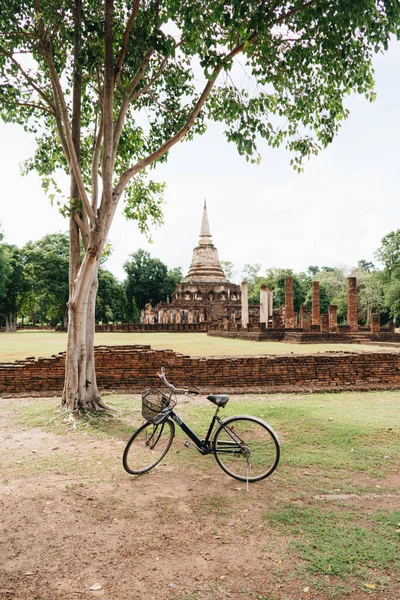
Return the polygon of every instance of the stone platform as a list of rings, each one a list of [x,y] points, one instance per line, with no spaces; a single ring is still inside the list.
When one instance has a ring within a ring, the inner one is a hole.
[[[400,345],[400,334],[387,331],[382,331],[379,333],[374,333],[367,331],[345,331],[332,333],[326,332],[300,331],[297,329],[267,329],[263,330],[254,328],[247,331],[241,330],[230,331],[218,330],[210,330],[206,333],[210,336],[261,342],[276,341],[298,344],[325,344],[329,343],[338,344],[386,344],[394,346]]]

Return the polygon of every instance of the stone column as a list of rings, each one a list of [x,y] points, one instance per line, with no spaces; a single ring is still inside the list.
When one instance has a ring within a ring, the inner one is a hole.
[[[356,277],[348,277],[348,309],[347,316],[348,326],[350,327],[350,331],[357,331],[358,327],[357,299],[357,281]]]
[[[335,305],[329,305],[328,310],[329,331],[332,332],[337,332],[337,306]]]
[[[389,332],[391,333],[395,333],[395,323],[393,321],[389,321],[387,325],[388,329]]]
[[[248,286],[246,281],[241,282],[241,311],[242,329],[248,329],[249,320],[248,297]]]
[[[371,317],[371,332],[375,334],[379,334],[381,329],[380,328],[380,314],[372,314]]]
[[[273,293],[272,291],[268,291],[268,315],[269,317],[273,315]]]
[[[324,313],[320,315],[320,328],[321,333],[325,333],[329,332],[329,317],[328,313]]]
[[[320,281],[313,281],[312,284],[312,322],[311,320],[312,325],[320,325]]]
[[[295,324],[294,315],[294,303],[293,286],[293,282],[292,277],[285,277],[285,328],[294,328]]]
[[[311,316],[306,306],[301,306],[300,309],[300,325],[301,329],[307,331],[311,329]]]
[[[267,327],[268,323],[268,290],[266,286],[267,285],[261,285],[260,292],[260,324],[261,328]],[[263,326],[264,323],[264,327]]]

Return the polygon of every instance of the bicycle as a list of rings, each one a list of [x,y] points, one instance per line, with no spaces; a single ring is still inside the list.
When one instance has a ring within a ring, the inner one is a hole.
[[[177,388],[166,379],[164,367],[158,376],[170,391],[166,393],[158,389],[147,389],[142,394],[142,415],[146,422],[137,429],[128,442],[123,455],[123,467],[129,474],[138,475],[148,472],[162,460],[170,449],[175,433],[175,423],[179,426],[190,439],[185,442],[186,447],[193,444],[202,455],[213,454],[221,469],[235,479],[248,483],[262,480],[271,475],[278,465],[280,456],[280,445],[278,436],[270,425],[257,417],[246,415],[230,416],[223,420],[218,415],[219,411],[225,407],[229,400],[229,395],[207,395],[207,399],[217,407],[209,425],[205,439],[200,439],[196,434],[173,410],[177,402],[176,394],[197,394],[197,391],[184,388]]]

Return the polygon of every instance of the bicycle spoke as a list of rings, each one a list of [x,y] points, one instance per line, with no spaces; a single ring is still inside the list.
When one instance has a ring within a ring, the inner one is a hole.
[[[235,478],[245,481],[254,481],[262,479],[271,474],[278,464],[279,458],[279,443],[273,431],[267,424],[256,418],[244,417],[233,417],[223,424],[215,435],[214,448],[216,458],[222,469]]]
[[[168,451],[171,445],[174,435],[174,426],[172,422],[168,420],[159,425],[154,425],[148,422],[140,428],[132,437],[125,450],[123,458],[123,464],[126,471],[132,474],[138,474],[146,472],[158,464]]]

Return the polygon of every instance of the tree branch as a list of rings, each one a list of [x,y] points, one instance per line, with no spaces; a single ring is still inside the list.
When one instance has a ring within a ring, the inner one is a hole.
[[[153,76],[151,80],[141,89],[137,92],[132,94],[130,98],[130,102],[132,102],[136,99],[141,95],[147,93],[151,86],[155,83],[162,73],[164,69],[169,57],[165,57],[162,62],[155,76]]]
[[[273,22],[272,25],[282,22],[286,20],[291,16],[303,10],[316,2],[318,0],[310,0],[308,1],[302,5],[293,9],[287,13],[283,15]]]
[[[52,81],[52,86],[55,103],[55,119],[57,130],[59,137],[68,165],[68,166],[71,171],[71,160],[68,146],[63,127],[61,111],[58,100],[55,88]]]
[[[98,201],[98,173],[100,161],[100,154],[102,139],[104,131],[104,125],[102,115],[101,118],[98,133],[95,132],[95,140],[92,153],[91,173],[92,191],[92,203],[91,203],[94,213],[96,213]]]
[[[215,69],[212,79],[209,80],[195,106],[189,115],[185,125],[173,136],[158,149],[143,159],[139,161],[133,166],[127,169],[122,173],[114,190],[114,198],[117,203],[130,179],[153,162],[158,159],[185,136],[191,128],[204,105],[220,73],[223,69],[226,63],[242,51],[247,44],[251,44],[259,35],[259,31],[254,31],[248,38],[239,44],[226,55],[223,63]],[[273,24],[281,22],[298,12],[313,4],[317,0],[309,0],[301,6],[295,8],[276,20]]]
[[[124,32],[123,37],[121,48],[118,60],[115,68],[114,75],[114,85],[116,85],[125,59],[128,44],[131,30],[135,19],[138,12],[141,0],[135,0],[132,10],[130,15]]]
[[[73,211],[73,218],[80,230],[82,235],[82,240],[85,248],[86,250],[88,238],[88,228],[80,217],[77,211]]]
[[[79,163],[74,146],[71,128],[70,126],[67,107],[65,99],[58,74],[55,67],[52,55],[52,49],[46,38],[42,15],[39,20],[40,36],[40,40],[44,57],[47,63],[53,88],[53,92],[55,99],[59,104],[59,111],[61,122],[64,125],[63,129],[61,124],[57,124],[58,132],[63,131],[65,142],[68,149],[69,162],[70,170],[73,172],[83,204],[91,223],[94,223],[95,217],[88,199]],[[39,0],[35,0],[36,9],[39,15],[41,15],[41,9]]]
[[[25,107],[30,107],[35,109],[40,110],[54,117],[56,116],[54,111],[45,107],[45,106],[31,102],[10,102],[3,98],[2,103],[15,106],[13,105],[17,104],[18,106]]]
[[[36,84],[34,80],[23,68],[18,61],[14,58],[12,54],[10,53],[1,46],[0,47],[0,52],[11,60],[11,61],[17,68],[23,76],[29,83],[32,88],[40,95],[53,110],[55,113],[55,107],[50,97]]]
[[[64,126],[64,134],[70,160],[69,161],[70,167],[76,179],[80,195],[91,223],[94,223],[95,217],[88,199],[79,164],[73,142],[71,128],[69,122],[67,107],[61,86],[59,78],[54,65],[50,49],[45,49],[44,51],[46,60],[49,68],[55,94],[60,106],[61,116],[62,122]]]
[[[113,0],[105,0],[104,9],[104,92],[102,118],[104,124],[103,145],[102,168],[103,191],[102,196],[102,206],[107,213],[112,204],[113,156],[113,139],[114,135],[113,126],[114,92],[113,46],[113,31],[112,31],[114,7]],[[94,249],[97,254],[97,247]]]
[[[116,201],[118,201],[130,179],[147,166],[159,158],[186,135],[193,125],[195,120],[203,107],[212,89],[219,74],[223,67],[221,65],[216,70],[214,74],[214,78],[208,81],[204,89],[195,106],[189,115],[185,125],[173,136],[157,150],[146,157],[122,173],[116,186],[114,192],[114,197]]]
[[[127,112],[131,101],[131,98],[137,86],[143,77],[150,61],[151,56],[154,50],[150,49],[146,54],[142,62],[130,83],[127,91],[122,101],[114,129],[113,150],[112,156],[113,158],[113,166],[115,161],[117,150],[120,138],[125,121]]]
[[[91,174],[92,190],[92,200],[91,202],[94,213],[96,213],[98,204],[98,190],[99,186],[98,183],[99,175],[100,157],[101,145],[104,132],[104,123],[102,110],[103,102],[103,94],[100,73],[96,64],[96,69],[98,85],[99,104],[96,115],[96,125],[94,133],[94,142],[92,152]],[[99,111],[100,113],[100,124],[97,132],[97,121]]]

